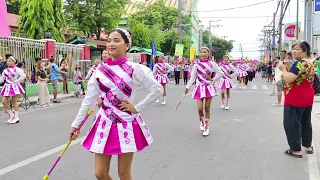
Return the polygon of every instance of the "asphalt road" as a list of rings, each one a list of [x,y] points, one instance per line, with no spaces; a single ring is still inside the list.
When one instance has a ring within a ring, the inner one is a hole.
[[[171,83],[168,87],[167,105],[154,104],[142,114],[147,123],[154,138],[154,143],[142,152],[135,154],[133,165],[133,180],[257,180],[309,180],[313,173],[318,173],[318,168],[310,165],[310,161],[316,161],[316,154],[311,157],[305,154],[303,159],[295,159],[284,155],[283,151],[288,148],[282,124],[282,107],[273,107],[272,105],[276,100],[274,96],[270,96],[271,86],[257,77],[246,89],[241,90],[236,87],[231,93],[230,110],[227,111],[220,109],[220,97],[216,97],[212,103],[210,129],[211,134],[207,137],[203,137],[199,129],[199,124],[196,109],[196,101],[192,100],[190,95],[184,100],[177,111],[172,111],[181,98],[185,86],[181,84],[176,86]],[[2,113],[0,117],[0,180],[41,180],[56,159],[67,139],[70,126],[80,106],[81,100],[77,99],[67,99],[57,106],[51,108],[32,110],[20,115],[21,123],[14,125],[6,124],[6,116]],[[79,143],[81,139],[69,148],[50,177],[51,180],[95,180],[93,155],[85,150]],[[116,157],[112,160],[111,175],[117,180],[117,162]],[[83,128],[81,137],[85,135],[92,121],[93,116]],[[145,89],[138,94],[137,100],[142,99]],[[318,123],[314,128],[319,128]]]

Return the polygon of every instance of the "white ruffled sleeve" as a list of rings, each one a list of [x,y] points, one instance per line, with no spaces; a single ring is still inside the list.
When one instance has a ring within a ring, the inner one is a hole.
[[[94,71],[93,68],[94,67],[91,67],[88,72],[85,78],[87,80],[89,80]]]
[[[16,83],[20,83],[23,82],[26,77],[26,75],[22,69],[18,68],[16,68],[16,71],[18,75],[18,79],[14,82]]]
[[[133,74],[133,81],[135,85],[144,87],[144,88],[148,90],[149,92],[144,99],[134,106],[136,111],[139,113],[141,112],[158,99],[160,98],[163,93],[163,87],[158,83],[154,77],[152,72],[148,67],[138,64],[135,68]]]
[[[216,73],[214,78],[212,79],[214,82],[218,80],[220,80],[220,78],[222,78],[224,74],[223,73],[223,72],[218,65],[214,62],[212,62],[213,67],[212,67],[214,72]]]
[[[233,71],[233,74],[232,72],[231,77],[234,77],[238,75],[238,71],[237,68],[236,69],[233,65],[229,65],[231,66],[231,71]]]
[[[78,128],[81,123],[86,115],[87,115],[89,109],[94,109],[95,106],[100,94],[100,91],[98,83],[96,79],[96,72],[98,71],[95,71],[91,77],[88,83],[88,91],[82,102],[81,106],[77,115],[71,126],[75,128]]]
[[[153,75],[155,76],[157,73],[156,63],[153,68]]]
[[[1,77],[0,78],[0,84],[4,82],[5,81],[5,77],[4,72],[3,70]]]
[[[191,73],[191,77],[186,87],[186,89],[190,89],[194,82],[195,82],[197,75],[197,65],[195,64],[192,68]]]
[[[166,68],[169,70],[167,71],[168,73],[173,71],[175,69],[167,63],[166,64]]]

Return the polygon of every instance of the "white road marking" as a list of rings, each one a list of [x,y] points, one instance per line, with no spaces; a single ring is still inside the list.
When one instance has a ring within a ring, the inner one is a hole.
[[[255,90],[257,89],[257,85],[252,85],[252,89],[256,89]]]
[[[262,85],[262,89],[267,90],[269,89],[267,85]]]
[[[310,155],[306,155],[308,156],[308,166],[309,172],[308,170],[309,174],[309,180],[320,180],[320,175],[319,170],[317,157],[317,153],[316,152],[317,150],[314,144],[313,147],[315,147],[314,154]]]
[[[47,157],[58,152],[63,150],[65,148],[65,144],[58,147],[54,148],[42,153],[27,159],[12,165],[2,169],[0,169],[0,176],[15,170],[27,165],[31,163]],[[84,140],[85,137],[81,137],[81,138],[75,140],[71,143],[69,147],[77,144]],[[52,164],[48,164],[48,169],[50,168]],[[52,163],[54,163],[53,161]],[[44,173],[46,173],[45,171]]]

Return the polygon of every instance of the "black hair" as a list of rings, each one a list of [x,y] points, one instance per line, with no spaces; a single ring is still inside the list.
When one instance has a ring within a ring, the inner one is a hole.
[[[35,60],[37,62],[43,59],[40,57],[36,57]]]
[[[8,53],[6,54],[5,55],[6,60],[7,59],[12,56],[14,55]]]
[[[53,63],[55,59],[54,58],[52,55],[49,60],[52,64]]]
[[[18,68],[20,68],[25,64],[23,62],[19,62],[17,65]]]
[[[112,32],[118,32],[121,36],[126,44],[130,43],[129,39],[125,33],[125,32],[120,29],[117,28],[113,30],[108,33],[109,36]],[[131,32],[127,30],[130,35],[131,37]],[[126,51],[127,53],[130,49],[130,48]]]
[[[301,51],[306,52],[307,56],[310,57],[311,57],[311,50],[310,46],[306,41],[302,41],[302,42],[299,41],[292,45],[292,48],[295,48],[293,47],[297,45],[303,50]]]
[[[65,59],[63,59],[65,58],[61,59],[60,63],[60,67],[64,61],[65,63]]]

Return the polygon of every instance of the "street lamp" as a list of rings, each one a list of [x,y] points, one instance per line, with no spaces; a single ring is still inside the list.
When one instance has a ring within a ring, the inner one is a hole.
[[[45,39],[52,39],[52,34],[50,30],[47,30],[44,35],[45,37]]]

